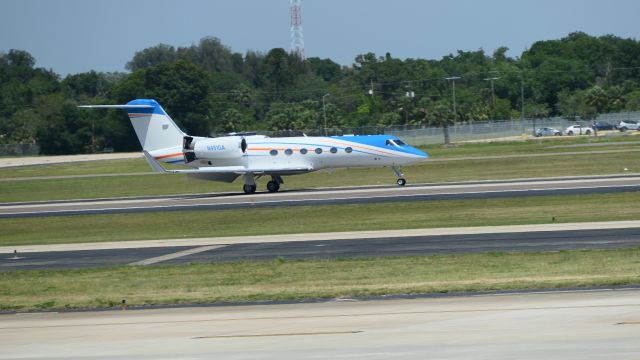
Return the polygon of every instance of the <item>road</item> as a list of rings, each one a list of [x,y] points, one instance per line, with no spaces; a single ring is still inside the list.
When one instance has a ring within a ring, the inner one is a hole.
[[[223,306],[115,311],[15,314],[0,315],[0,359],[106,359],[117,358],[162,359],[391,359],[637,359],[640,355],[638,332],[640,325],[640,289],[623,290],[433,297],[410,299],[360,301],[344,299],[326,302],[269,305]]]
[[[534,196],[624,192],[640,190],[640,176],[606,176],[604,177],[587,177],[508,181],[492,181],[450,184],[425,184],[402,187],[370,187],[338,188],[286,191],[275,193],[262,193],[247,195],[235,193],[200,194],[129,198],[23,203],[0,203],[0,218],[6,218],[100,214],[193,210],[214,210],[340,204],[353,204],[459,199],[498,198],[520,196]]]
[[[0,248],[0,271],[43,269],[81,268],[122,265],[142,265],[226,262],[241,260],[265,260],[280,257],[287,259],[324,259],[328,258],[426,255],[442,253],[452,253],[553,251],[581,249],[608,249],[640,246],[640,222],[623,222],[619,223],[603,223],[540,225],[512,227],[497,227],[480,232],[451,229],[435,235],[428,229],[403,231],[324,234],[291,235],[260,237],[244,237],[200,239],[200,242],[173,240],[151,242],[43,245],[32,247],[16,246],[17,254],[7,246]]]

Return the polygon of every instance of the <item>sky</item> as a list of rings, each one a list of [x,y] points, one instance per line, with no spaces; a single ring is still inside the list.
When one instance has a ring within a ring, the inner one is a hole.
[[[501,46],[509,47],[508,56],[517,57],[536,41],[559,39],[577,30],[595,36],[611,34],[624,38],[640,39],[640,0],[538,0],[534,1],[512,0],[302,0],[302,15],[306,57],[328,58],[342,65],[351,65],[357,55],[369,52],[382,56],[388,52],[395,58],[440,59],[459,50],[472,51],[483,49],[488,55]],[[94,70],[104,72],[125,71],[125,65],[137,51],[162,43],[176,46],[190,46],[207,36],[217,37],[234,52],[244,53],[248,50],[266,52],[275,47],[290,49],[289,0],[0,0],[0,53],[14,49],[26,50],[35,57],[37,67],[51,69],[62,76]]]

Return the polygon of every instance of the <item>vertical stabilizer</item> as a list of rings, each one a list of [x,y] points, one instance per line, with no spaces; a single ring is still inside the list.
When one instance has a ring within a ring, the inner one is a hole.
[[[127,112],[143,150],[148,151],[182,146],[184,134],[159,104],[154,99],[136,99],[126,104],[127,106],[123,107]]]

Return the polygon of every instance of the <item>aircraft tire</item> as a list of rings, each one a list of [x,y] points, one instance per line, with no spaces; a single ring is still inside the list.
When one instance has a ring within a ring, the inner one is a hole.
[[[397,178],[397,182],[398,186],[405,186],[406,184],[406,180],[403,178],[399,178],[398,180]]]
[[[272,180],[267,183],[267,190],[270,192],[278,192],[280,187],[280,184],[276,181]]]

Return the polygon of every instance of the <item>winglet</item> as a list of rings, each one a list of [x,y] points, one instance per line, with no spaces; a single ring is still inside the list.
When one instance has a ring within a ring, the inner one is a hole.
[[[143,150],[143,152],[144,156],[151,168],[154,172],[167,172],[167,170],[161,166],[157,160],[145,150]]]

